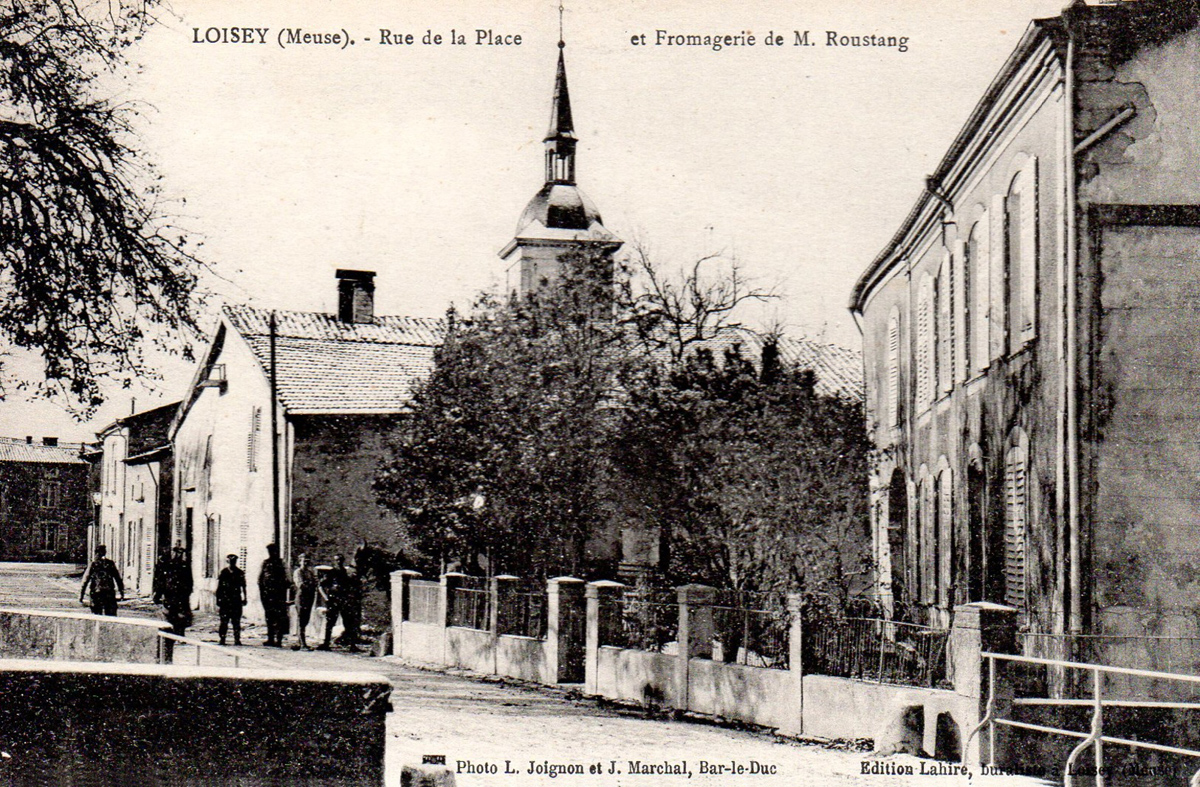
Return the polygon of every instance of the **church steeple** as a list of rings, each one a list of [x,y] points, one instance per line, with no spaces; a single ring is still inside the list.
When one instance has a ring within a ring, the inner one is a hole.
[[[563,50],[565,45],[561,39],[558,43],[559,52],[553,98],[550,126],[544,141],[546,148],[546,182],[571,184],[575,183],[575,151],[577,140],[574,132]]]

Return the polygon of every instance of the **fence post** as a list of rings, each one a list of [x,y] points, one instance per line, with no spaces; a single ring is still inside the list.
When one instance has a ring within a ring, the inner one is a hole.
[[[581,683],[584,677],[584,656],[586,647],[585,626],[586,612],[584,608],[584,580],[565,576],[547,580],[546,668],[543,673],[543,682],[553,685],[560,683]]]
[[[439,610],[439,618],[442,628],[442,665],[450,665],[449,643],[450,637],[448,630],[452,624],[454,613],[454,590],[461,586],[463,580],[467,575],[460,572],[449,572],[442,575],[440,579]]]
[[[393,647],[392,651],[395,656],[403,657],[403,634],[404,622],[410,617],[410,603],[411,581],[420,577],[420,573],[412,570],[397,570],[390,573],[391,591],[391,614]]]
[[[585,683],[585,694],[592,695],[599,695],[599,651],[601,640],[602,617],[605,613],[602,607],[623,593],[626,586],[620,583],[609,580],[602,580],[587,583],[585,590],[586,608]]]
[[[792,592],[787,594],[787,603],[789,623],[788,664],[792,678],[794,702],[793,732],[799,735],[804,733],[803,677],[804,673],[803,652],[803,628],[802,613],[803,601],[800,593]]]
[[[492,674],[499,674],[499,653],[500,613],[502,601],[507,602],[511,595],[516,592],[516,584],[520,579],[512,575],[497,575],[492,577],[489,583],[489,617],[488,626],[491,637],[492,665]]]
[[[697,584],[690,584],[676,588],[679,610],[677,637],[677,654],[675,674],[677,709],[685,711],[689,710],[690,686],[690,658],[711,658],[713,650],[713,615],[711,606],[715,598],[716,591],[713,587]]]
[[[976,767],[985,762],[1004,763],[1004,727],[996,729],[996,752],[988,751],[982,742],[989,739],[988,730],[983,728],[969,741],[964,740],[985,717],[989,695],[987,667],[981,655],[983,651],[1006,654],[1017,653],[1017,611],[1013,608],[988,602],[976,602],[955,607],[948,647],[947,668],[956,693],[971,698],[971,716],[959,721],[960,739],[967,745],[963,753],[963,762]],[[1007,715],[1012,695],[1011,688],[1004,679],[1003,671],[998,670],[995,682],[995,713]]]

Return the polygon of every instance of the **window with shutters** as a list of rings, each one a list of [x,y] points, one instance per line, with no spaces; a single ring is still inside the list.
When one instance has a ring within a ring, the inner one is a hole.
[[[1038,233],[1039,216],[1038,195],[1038,160],[1030,157],[1021,175],[1021,189],[1022,195],[1019,219],[1019,240],[1021,251],[1021,277],[1019,285],[1020,318],[1018,338],[1023,345],[1036,336],[1036,312],[1039,238]]]
[[[910,601],[909,595],[908,566],[909,562],[908,543],[908,497],[907,482],[902,471],[898,468],[893,472],[888,492],[888,511],[887,534],[891,571],[891,586],[893,598],[896,602],[905,603]]]
[[[938,604],[947,608],[952,601],[951,589],[953,581],[952,568],[952,558],[954,549],[953,536],[953,515],[952,504],[953,494],[952,475],[948,466],[940,472],[938,477],[937,524],[937,581],[938,585],[937,594]]]
[[[921,601],[925,604],[933,604],[936,600],[936,555],[938,546],[936,538],[937,530],[936,522],[937,514],[935,502],[935,484],[933,478],[928,476],[922,479],[919,492],[920,541],[918,547],[918,563],[920,574]]]
[[[210,515],[207,519],[204,568],[204,577],[209,578],[217,576],[219,563],[220,533],[220,515]]]
[[[1026,541],[1028,508],[1027,481],[1027,450],[1023,444],[1017,444],[1006,453],[1004,490],[1005,522],[1004,545],[1004,599],[1006,604],[1022,610],[1025,606],[1026,592]]]
[[[248,471],[253,473],[258,471],[258,465],[259,447],[261,440],[261,433],[262,411],[262,407],[252,407],[249,429],[247,440],[247,449]]]
[[[934,338],[933,313],[933,288],[931,279],[927,274],[923,279],[918,296],[916,357],[917,377],[916,394],[919,411],[924,410],[932,401],[933,345]]]
[[[949,393],[953,386],[954,335],[953,325],[954,281],[952,261],[948,255],[942,264],[938,279],[936,340],[937,338],[937,364],[939,393],[944,394]]]
[[[1006,250],[1007,229],[1006,214],[1006,195],[998,194],[993,196],[989,214],[989,307],[988,320],[989,340],[988,361],[1004,357],[1007,349],[1006,328],[1008,324],[1007,295],[1006,280],[1008,272]]]
[[[1005,228],[1004,285],[1005,309],[1006,318],[1005,327],[1006,346],[1010,354],[1020,348],[1020,327],[1023,321],[1020,296],[1021,290],[1023,256],[1021,242],[1020,219],[1023,196],[1021,192],[1021,178],[1019,175],[1014,181],[1005,201],[1004,224]]]
[[[900,370],[900,333],[899,318],[898,314],[892,314],[888,324],[888,345],[887,378],[886,391],[887,401],[885,410],[887,426],[894,429],[899,426]]]

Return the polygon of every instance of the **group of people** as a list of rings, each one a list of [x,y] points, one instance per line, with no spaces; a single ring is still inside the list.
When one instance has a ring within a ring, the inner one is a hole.
[[[293,648],[311,650],[305,633],[318,598],[322,600],[326,610],[324,641],[316,650],[331,650],[333,629],[340,619],[344,631],[337,641],[353,652],[358,652],[361,618],[362,583],[357,571],[346,566],[342,555],[334,555],[332,567],[325,567],[320,571],[310,564],[307,554],[299,554],[296,568],[289,574],[281,558],[276,544],[269,544],[258,577],[259,598],[263,608],[267,631],[265,647],[282,647],[289,628],[289,606],[295,604],[297,613],[297,641]],[[171,553],[164,552],[156,566],[153,582],[153,601],[164,606],[166,618],[175,634],[181,636],[192,623],[191,598],[193,587],[192,571],[183,547],[177,545]],[[238,555],[228,554],[226,567],[219,573],[215,597],[219,615],[219,643],[225,645],[231,629],[234,645],[241,645],[241,620],[243,611],[248,602],[245,573],[238,565]],[[85,571],[80,592],[80,604],[88,593],[92,614],[116,615],[118,598],[124,600],[125,592],[121,575],[102,544],[95,548],[95,558]]]
[[[289,628],[289,606],[296,605],[297,639],[294,649],[312,649],[307,640],[307,628],[318,597],[323,601],[326,613],[324,640],[317,650],[331,650],[333,628],[340,619],[344,630],[337,643],[346,645],[351,652],[357,652],[361,619],[362,584],[355,570],[347,568],[341,554],[334,557],[333,566],[319,572],[310,563],[306,554],[299,554],[296,568],[289,576],[275,543],[267,546],[268,556],[261,566],[258,578],[259,597],[262,604],[267,631],[265,647],[282,647]],[[226,644],[228,629],[232,627],[235,645],[240,645],[240,620],[247,601],[245,575],[237,566],[237,556],[230,554],[227,559],[229,564],[219,575],[216,596],[220,620],[219,635],[221,644]]]

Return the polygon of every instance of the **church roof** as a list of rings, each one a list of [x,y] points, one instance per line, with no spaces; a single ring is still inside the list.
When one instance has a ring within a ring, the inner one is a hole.
[[[52,464],[86,464],[80,456],[81,444],[64,444],[49,446],[39,443],[29,443],[24,439],[0,437],[0,462]]]
[[[520,217],[516,233],[518,237],[526,237],[531,229],[536,233],[541,228],[579,231],[590,229],[593,224],[602,225],[602,219],[594,204],[578,187],[572,184],[556,183],[546,183],[531,200]],[[530,225],[540,224],[540,228]]]
[[[377,317],[373,323],[346,323],[324,313],[276,311],[275,367],[278,398],[285,411],[292,414],[391,414],[405,412],[415,390],[432,372],[434,349],[442,342],[444,323],[439,319],[407,317]],[[270,368],[270,311],[240,305],[225,307],[224,312],[229,324],[243,337],[266,375]]]
[[[550,127],[545,138],[547,141],[558,138],[575,139],[569,94],[566,75],[563,48],[560,41],[560,48],[553,97]]]

